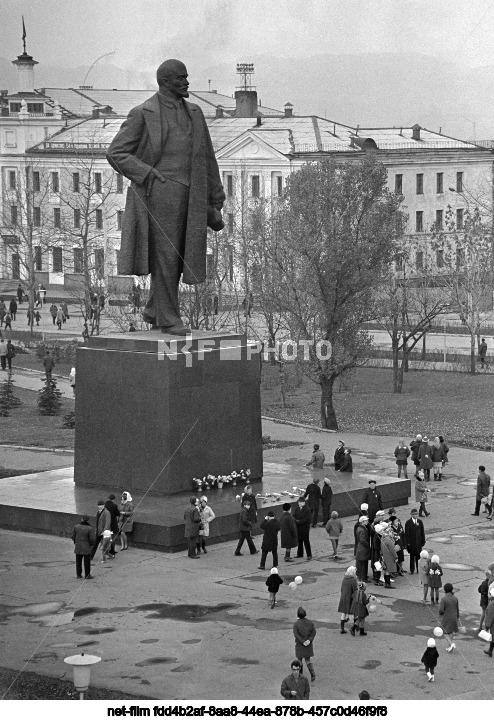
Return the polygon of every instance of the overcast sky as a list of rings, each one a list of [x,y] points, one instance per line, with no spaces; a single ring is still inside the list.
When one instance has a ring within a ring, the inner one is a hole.
[[[187,62],[191,79],[200,65],[228,61],[248,61],[252,55],[275,54],[294,57],[307,57],[323,53],[418,52],[474,67],[494,63],[494,0],[301,0],[65,0],[0,0],[1,55],[11,60],[22,51],[21,14],[25,15],[28,52],[41,62],[59,65],[64,57],[68,65],[90,65],[101,54],[116,50],[110,60],[121,68],[131,64],[143,70],[152,69],[166,56],[178,56]]]

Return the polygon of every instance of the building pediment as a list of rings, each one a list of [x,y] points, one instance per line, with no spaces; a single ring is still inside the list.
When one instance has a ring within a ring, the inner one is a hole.
[[[255,132],[249,131],[215,152],[217,160],[260,161],[274,161],[279,162],[280,160],[288,162],[285,154],[269,143],[269,139],[261,138]],[[270,133],[263,133],[263,136],[268,135]]]

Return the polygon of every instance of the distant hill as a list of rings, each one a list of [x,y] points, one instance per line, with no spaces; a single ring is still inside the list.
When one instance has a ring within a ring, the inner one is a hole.
[[[366,126],[413,125],[416,121],[427,128],[462,138],[494,138],[494,105],[488,102],[494,91],[494,67],[466,68],[431,57],[414,54],[384,54],[368,54],[324,55],[301,59],[262,55],[245,59],[255,64],[254,81],[262,104],[282,108],[286,101],[293,103],[295,114],[315,114],[347,124]],[[120,68],[104,60],[92,69],[86,83],[95,87],[118,88],[155,88],[154,68],[139,71]],[[233,93],[238,81],[233,63],[222,63],[203,67],[196,63],[189,67],[191,90],[206,90],[210,79],[212,88],[229,95]],[[83,83],[88,67],[67,68],[55,65],[45,65],[41,63],[35,67],[36,87],[50,86],[77,87]],[[9,60],[0,58],[0,88],[14,90],[16,83],[15,69]]]

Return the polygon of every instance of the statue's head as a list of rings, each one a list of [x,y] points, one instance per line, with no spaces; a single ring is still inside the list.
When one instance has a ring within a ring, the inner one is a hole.
[[[184,98],[189,96],[188,89],[188,75],[186,66],[181,61],[174,59],[170,59],[165,61],[158,67],[156,76],[159,87],[164,89],[169,93],[178,98],[180,97]]]

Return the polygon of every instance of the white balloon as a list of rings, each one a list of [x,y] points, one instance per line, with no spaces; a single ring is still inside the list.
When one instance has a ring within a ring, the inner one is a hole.
[[[370,605],[368,608],[369,612],[375,612],[377,610],[377,606],[375,605]]]
[[[289,587],[291,590],[295,590],[297,588],[297,584],[294,582],[290,582],[289,585]]]
[[[433,631],[434,636],[438,637],[442,637],[443,635],[443,629],[440,627],[435,627]]]
[[[294,582],[298,585],[302,583],[303,582],[303,578],[300,576],[296,576],[294,580]]]

